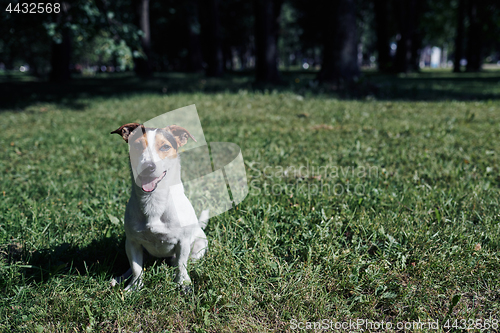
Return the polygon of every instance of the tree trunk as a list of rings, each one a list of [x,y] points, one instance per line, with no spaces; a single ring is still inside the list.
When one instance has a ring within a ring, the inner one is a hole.
[[[36,56],[31,51],[30,53],[27,57],[30,68],[30,70],[31,74],[38,78],[42,77],[41,76],[40,70]]]
[[[247,53],[247,49],[245,45],[243,46],[239,46],[237,50],[238,50],[238,55],[241,61],[241,69],[243,70],[247,69],[247,64],[248,60]]]
[[[62,27],[62,39],[60,43],[53,41],[51,47],[52,51],[51,58],[51,71],[49,75],[50,81],[61,82],[69,81],[71,78],[70,68],[71,54],[71,37],[69,29],[66,27]],[[68,13],[69,9],[69,5],[63,2],[61,6],[61,11],[57,15],[58,24],[62,25],[63,20],[67,22],[70,20]]]
[[[384,72],[389,71],[391,67],[390,44],[387,26],[387,22],[389,18],[388,13],[387,2],[384,0],[374,0],[374,6],[376,29],[377,42],[378,62],[378,67],[379,71]]]
[[[152,75],[151,56],[151,36],[150,32],[149,9],[149,0],[135,0],[136,16],[136,23],[142,32],[141,41],[141,45],[143,53],[142,57],[134,58],[135,68],[136,74],[142,77],[148,77]]]
[[[465,0],[459,0],[457,17],[458,19],[457,23],[457,27],[455,39],[455,44],[454,65],[453,72],[457,72],[457,73],[461,71],[461,65],[460,63],[463,56],[463,44],[465,36],[464,31],[465,4]]]
[[[483,31],[482,31],[480,15],[481,6],[474,1],[469,1],[469,22],[470,22],[468,34],[467,53],[466,55],[467,59],[466,72],[477,72],[481,70],[482,62],[482,47]]]
[[[420,55],[422,47],[422,37],[420,32],[415,27],[415,29],[412,35],[412,40],[411,44],[410,55],[409,70],[415,72],[419,72],[420,70]],[[418,4],[422,4],[424,2],[420,1],[419,0]],[[417,25],[417,21],[415,21],[415,26]]]
[[[395,71],[398,73],[405,73],[409,71],[411,58],[412,42],[412,38],[413,22],[412,18],[414,10],[414,0],[408,0],[410,1],[398,2],[397,5],[397,18],[399,34],[399,39],[397,42],[397,46],[395,58]]]
[[[327,8],[325,18],[323,58],[321,70],[318,75],[318,80],[336,82],[343,81],[352,81],[359,73],[359,69],[357,61],[357,43],[356,20],[356,7],[355,0],[340,0],[336,1],[327,1]]]
[[[61,43],[52,42],[51,68],[50,77],[50,81],[59,82],[63,82],[71,80],[70,68],[69,70],[71,55],[71,44],[70,33],[68,29],[64,29],[62,34],[63,36]]]
[[[223,74],[223,57],[221,44],[220,28],[219,13],[218,0],[208,0],[207,3],[208,8],[207,9],[208,22],[207,25],[207,66],[206,75],[210,77],[221,77]]]
[[[256,82],[279,82],[277,42],[277,35],[279,27],[279,17],[283,0],[255,0],[254,4],[255,12],[255,25],[256,69]]]
[[[233,53],[231,48],[229,45],[225,44],[223,48],[223,59],[224,69],[230,71],[234,70],[233,65]]]
[[[198,72],[203,70],[203,61],[201,47],[200,34],[199,9],[199,5],[198,0],[190,0],[187,5],[188,34],[189,59],[188,70],[192,72]]]

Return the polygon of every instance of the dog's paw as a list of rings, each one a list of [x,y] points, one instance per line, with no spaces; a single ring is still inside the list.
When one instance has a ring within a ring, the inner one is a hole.
[[[187,284],[181,284],[178,286],[181,294],[184,295],[191,294],[193,291],[192,286]]]
[[[178,282],[177,285],[178,289],[182,295],[184,295],[192,293],[193,289],[192,290],[192,285],[190,280],[185,280],[181,282]]]
[[[141,290],[144,285],[141,278],[141,280],[135,281],[136,282],[131,282],[125,289],[126,292],[136,292],[140,290]]]

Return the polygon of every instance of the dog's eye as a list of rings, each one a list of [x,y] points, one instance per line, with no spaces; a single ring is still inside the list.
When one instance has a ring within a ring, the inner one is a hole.
[[[167,145],[164,145],[160,147],[160,151],[165,151],[165,152],[169,150],[170,150],[171,147]]]

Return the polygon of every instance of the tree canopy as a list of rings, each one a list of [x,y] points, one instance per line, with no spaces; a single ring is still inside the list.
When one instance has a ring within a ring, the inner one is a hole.
[[[418,71],[422,65],[426,65],[430,47],[436,46],[442,50],[441,64],[455,59],[455,71],[461,71],[461,63],[469,71],[480,71],[484,62],[500,62],[500,4],[494,0],[409,0],[404,2],[393,0],[346,0],[332,1],[278,0],[269,1],[217,0],[204,1],[196,0],[173,1],[141,0],[68,0],[60,3],[60,10],[41,13],[24,13],[20,3],[1,2],[2,8],[0,32],[0,66],[5,69],[28,68],[34,75],[59,80],[69,79],[72,72],[91,73],[98,71],[123,71],[135,69],[138,75],[161,71],[205,71],[207,75],[220,76],[224,71],[255,70],[257,79],[263,81],[279,81],[279,70],[298,68],[305,70],[319,70],[318,78],[322,80],[351,80],[357,78],[361,66],[377,66],[380,71],[395,72]]]

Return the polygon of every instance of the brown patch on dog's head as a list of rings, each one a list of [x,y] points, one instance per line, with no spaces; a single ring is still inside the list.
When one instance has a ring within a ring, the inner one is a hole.
[[[150,130],[156,130],[155,148],[162,159],[166,157],[175,158],[177,155],[178,148],[186,144],[190,138],[197,142],[197,140],[184,127],[173,125],[163,128],[156,129],[154,128],[147,128],[140,124],[136,123],[127,123],[111,133],[111,134],[115,133],[121,135],[124,140],[135,150],[140,151],[146,149],[148,142],[146,132]],[[142,131],[134,131],[139,127],[141,127]]]
[[[142,131],[133,131],[129,136],[127,142],[134,152],[135,151],[141,151],[145,150],[148,145],[148,142],[146,132],[146,128],[141,125],[141,127]]]
[[[130,134],[138,127],[143,125],[136,123],[129,123],[124,125],[123,125],[117,129],[111,132],[111,134],[115,133],[121,135],[124,140],[128,143],[128,141]]]
[[[176,125],[172,125],[165,128],[166,130],[170,131],[173,135],[177,143],[178,147],[180,147],[186,144],[189,138],[193,139],[196,143],[198,141],[184,128]]]

